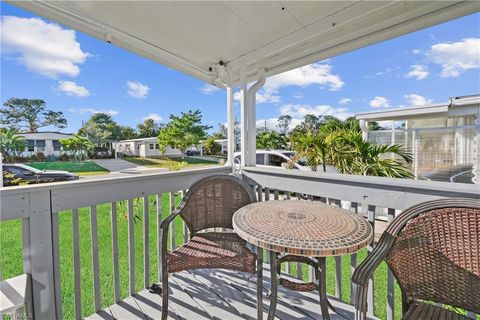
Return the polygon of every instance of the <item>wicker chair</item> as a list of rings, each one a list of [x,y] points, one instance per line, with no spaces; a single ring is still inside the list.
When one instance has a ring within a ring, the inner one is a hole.
[[[470,319],[465,316],[455,313],[435,304],[445,304],[480,314],[480,199],[453,198],[432,201],[419,204],[405,211],[393,220],[381,237],[378,244],[371,254],[355,270],[352,279],[356,287],[356,319],[366,319],[368,282],[374,271],[382,261],[386,261],[396,278],[402,291],[403,305],[403,319]]]
[[[161,236],[162,286],[161,290],[162,298],[162,319],[166,319],[168,312],[168,274],[185,270],[208,268],[227,269],[253,273],[257,273],[257,307],[259,320],[263,316],[262,303],[262,250],[257,247],[257,255],[246,247],[246,242],[233,232],[232,217],[236,210],[246,205],[256,201],[255,196],[250,186],[241,179],[231,175],[222,174],[204,178],[194,184],[185,195],[177,209],[163,221],[160,227]],[[167,253],[167,237],[168,227],[177,215],[183,219],[189,230],[189,241],[182,246]],[[212,231],[212,228],[222,228],[222,232]]]

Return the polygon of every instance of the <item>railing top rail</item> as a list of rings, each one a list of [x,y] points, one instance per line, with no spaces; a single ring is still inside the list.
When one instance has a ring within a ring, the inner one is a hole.
[[[107,175],[102,176],[103,179],[82,180],[50,183],[25,185],[18,186],[2,187],[0,189],[0,195],[8,195],[28,192],[32,192],[50,190],[56,190],[60,189],[64,190],[69,189],[75,189],[81,187],[85,187],[107,185],[118,182],[133,182],[150,180],[154,180],[159,178],[176,177],[192,174],[190,173],[202,171],[200,172],[210,173],[224,172],[232,167],[228,166],[214,166],[206,168],[195,168],[169,172],[133,174],[130,176],[120,176],[122,177],[115,176],[111,177]]]
[[[299,171],[253,167],[243,168],[244,175],[247,179],[251,179],[256,183],[266,187],[324,197],[331,197],[337,199],[403,210],[418,203],[435,199],[449,197],[480,198],[480,186],[473,184],[464,184],[447,182],[425,181],[379,177]]]
[[[54,183],[3,188],[0,192],[0,221],[28,217],[35,208],[36,204],[32,199],[32,195],[39,194],[48,194],[52,212],[90,206],[157,194],[185,189],[199,179],[212,174],[225,173],[231,172],[231,166],[217,166],[209,168],[203,168],[164,173],[146,174],[124,177],[108,177],[104,179]]]

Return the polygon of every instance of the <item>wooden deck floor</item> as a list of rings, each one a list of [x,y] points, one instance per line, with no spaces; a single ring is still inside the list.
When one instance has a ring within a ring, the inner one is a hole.
[[[169,319],[213,319],[230,320],[249,319],[254,320],[256,316],[256,292],[255,275],[224,270],[194,270],[196,271],[178,273],[171,276],[169,281],[171,290],[169,308]],[[92,320],[133,319],[161,319],[161,297],[144,290],[134,295],[87,318]],[[316,292],[306,293],[297,293],[280,287],[276,315],[277,319],[321,319],[318,297]],[[339,314],[331,313],[331,319],[354,319],[354,307],[331,298],[330,300]],[[268,272],[264,274],[264,289],[266,294],[270,286]],[[264,296],[264,319],[266,319],[269,303],[268,297]]]

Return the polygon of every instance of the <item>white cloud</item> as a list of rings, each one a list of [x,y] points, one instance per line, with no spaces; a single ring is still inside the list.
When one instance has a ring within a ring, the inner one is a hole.
[[[90,96],[90,92],[89,91],[86,87],[82,86],[79,85],[72,81],[59,81],[57,88],[60,91],[64,92],[68,95],[71,96],[82,97],[86,97]]]
[[[424,97],[420,95],[414,94],[407,94],[403,96],[406,101],[408,105],[413,106],[420,106],[427,105],[432,103],[432,99],[429,99]]]
[[[141,99],[145,98],[148,93],[151,90],[148,86],[137,81],[127,81],[127,94],[135,98]]]
[[[259,129],[264,129],[266,125],[268,130],[273,130],[278,131],[279,129],[277,125],[278,123],[278,118],[270,118],[268,119],[260,119],[256,121],[256,128]],[[289,130],[290,130],[294,129],[297,125],[301,124],[301,123],[303,119],[296,118],[292,118],[292,120],[289,126]]]
[[[280,107],[279,111],[281,115],[289,115],[294,118],[303,119],[305,115],[309,114],[313,114],[319,116],[323,116],[327,115],[334,116],[342,120],[344,120],[349,117],[353,116],[353,114],[349,112],[349,108],[336,108],[329,105],[316,105],[318,106],[300,105],[288,104]]]
[[[75,112],[80,114],[91,113],[89,114],[104,113],[113,116],[117,115],[119,112],[116,110],[111,110],[113,109],[107,110],[101,109],[103,110],[92,108],[81,108],[77,109],[73,108],[69,108],[68,111],[71,112]]]
[[[147,116],[143,117],[142,118],[143,122],[144,121],[148,119],[151,119],[155,121],[161,121],[164,119],[161,116],[155,113],[149,113]]]
[[[440,43],[433,45],[427,54],[431,61],[441,66],[442,70],[440,76],[443,77],[457,77],[467,70],[472,69],[478,69],[480,66],[480,38],[469,38],[456,42],[444,43]]]
[[[372,107],[377,108],[387,108],[391,106],[389,100],[385,97],[380,96],[376,96],[370,101],[369,105]]]
[[[209,84],[205,84],[200,90],[203,94],[208,95],[212,95],[212,94],[221,90],[219,87]]]
[[[332,66],[327,64],[314,63],[309,65],[285,72],[268,78],[265,85],[266,88],[272,90],[277,90],[282,87],[291,86],[297,86],[304,87],[315,84],[328,87],[329,90],[334,91],[341,89],[344,85],[344,84],[339,75],[331,74]]]
[[[418,80],[424,79],[428,77],[429,73],[430,74],[427,66],[419,64],[415,64],[410,66],[410,71],[406,74],[405,75],[406,78],[415,78]]]
[[[267,89],[260,89],[256,94],[256,102],[259,103],[277,103],[281,101],[281,97],[279,95],[278,96],[276,91],[272,91]],[[239,92],[235,92],[234,97],[235,101],[240,101],[241,99],[241,93]]]
[[[422,54],[422,50],[420,49],[415,49],[411,51],[413,52],[412,53],[416,55],[420,54],[421,52]]]
[[[352,101],[352,99],[344,97],[345,98],[341,98],[338,103],[341,105],[345,105],[351,103]]]
[[[38,18],[23,18],[12,16],[3,16],[1,19],[1,38],[2,52],[13,55],[17,61],[24,65],[31,71],[48,77],[55,78],[61,75],[71,76],[73,77],[78,75],[80,71],[79,65],[83,63],[89,55],[80,48],[80,44],[76,40],[76,35],[74,30],[64,29],[57,24],[53,23],[48,23]]]

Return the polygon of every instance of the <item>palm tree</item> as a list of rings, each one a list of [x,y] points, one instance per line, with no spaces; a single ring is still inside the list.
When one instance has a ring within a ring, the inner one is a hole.
[[[19,152],[23,151],[25,147],[25,140],[23,137],[15,135],[12,130],[8,130],[4,132],[0,132],[0,153],[2,153],[4,157],[5,162],[13,162],[14,158],[19,154]]]
[[[378,145],[363,139],[360,131],[344,131],[338,136],[338,141],[343,146],[342,151],[337,159],[336,164],[337,169],[342,173],[367,175],[388,177],[401,178],[413,178],[414,176],[410,169],[406,165],[412,163],[412,155],[404,149],[402,145],[395,144],[391,145]]]

